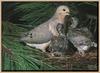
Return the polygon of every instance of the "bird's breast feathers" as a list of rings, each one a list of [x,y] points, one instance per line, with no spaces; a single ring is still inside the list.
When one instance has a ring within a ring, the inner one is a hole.
[[[53,25],[49,25],[49,30],[53,35],[54,36],[59,36],[59,34],[56,30],[55,26]]]
[[[59,23],[58,21],[54,21],[56,22],[51,22],[49,25],[49,30],[53,35],[54,36],[59,36],[59,32],[57,30],[57,26]],[[60,23],[60,24],[61,24],[62,23]]]

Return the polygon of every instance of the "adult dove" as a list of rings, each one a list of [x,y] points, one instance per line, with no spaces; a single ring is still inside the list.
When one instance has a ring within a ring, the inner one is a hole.
[[[25,36],[21,37],[20,41],[21,39],[21,41],[26,43],[28,45],[32,47],[36,47],[36,48],[41,50],[45,52],[45,50],[49,45],[51,41],[52,38],[54,37],[58,37],[59,36],[59,32],[57,31],[57,27],[59,24],[63,25],[64,24],[64,20],[65,16],[69,16],[70,11],[68,7],[64,5],[62,5],[57,8],[55,13],[52,18],[45,22],[41,24],[35,28],[25,34]]]

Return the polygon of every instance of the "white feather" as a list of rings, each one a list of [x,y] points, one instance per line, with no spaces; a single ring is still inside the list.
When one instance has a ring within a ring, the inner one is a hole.
[[[34,47],[43,51],[44,52],[45,52],[45,48],[47,48],[47,47],[50,43],[51,41],[48,42],[40,44],[35,44],[25,43],[29,46]]]

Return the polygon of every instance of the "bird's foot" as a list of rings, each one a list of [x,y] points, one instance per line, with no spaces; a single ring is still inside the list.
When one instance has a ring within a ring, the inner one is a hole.
[[[55,53],[50,53],[49,52],[48,57],[52,58],[57,57],[62,57],[62,54],[58,52],[53,52]]]
[[[61,57],[62,55],[62,53],[58,52],[54,52],[54,56],[57,57]]]

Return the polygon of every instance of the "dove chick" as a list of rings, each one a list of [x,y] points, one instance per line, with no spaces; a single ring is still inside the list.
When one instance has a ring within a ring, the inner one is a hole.
[[[75,27],[78,25],[78,20],[76,18],[72,17],[72,24],[69,28],[67,35],[67,37],[69,40],[74,46],[75,47],[76,47],[80,55],[83,56],[85,55],[85,51],[87,51],[90,47],[94,46],[92,47],[97,47],[97,45],[92,39],[93,35],[92,34],[89,30],[88,28],[84,27],[79,28]]]
[[[49,45],[51,41],[52,38],[54,37],[58,37],[59,35],[59,34],[56,28],[58,24],[64,25],[62,24],[64,24],[64,20],[65,16],[68,16],[70,12],[69,8],[66,6],[62,5],[58,7],[55,13],[52,17],[52,18],[45,22],[41,24],[35,28],[26,33],[25,32],[25,36],[21,37],[20,41],[23,42],[24,42],[28,45],[32,47],[36,47],[36,48],[41,50],[44,51],[45,51],[45,50]]]

